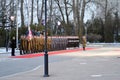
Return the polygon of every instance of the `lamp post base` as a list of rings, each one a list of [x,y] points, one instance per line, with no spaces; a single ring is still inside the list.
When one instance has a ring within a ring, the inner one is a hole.
[[[45,75],[42,77],[49,77],[49,75]]]
[[[45,74],[44,72],[44,77],[49,77],[48,72],[48,56],[47,51],[45,51],[44,58],[44,70]]]

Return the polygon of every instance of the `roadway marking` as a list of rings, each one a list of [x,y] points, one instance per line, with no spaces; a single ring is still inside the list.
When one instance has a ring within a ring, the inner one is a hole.
[[[40,65],[36,67],[31,70],[26,71],[22,72],[20,72],[6,76],[0,77],[0,79],[6,78],[13,77],[17,75],[23,74],[34,71],[40,68],[42,66]]]
[[[79,63],[85,65],[83,64],[88,64],[84,62]]]
[[[102,75],[98,74],[94,74],[96,75],[92,75],[90,76],[94,78],[98,77],[102,77]]]
[[[9,61],[20,60],[20,59],[15,58],[17,59],[7,58],[0,58],[0,62],[7,61]]]
[[[32,71],[38,70],[41,66],[40,64],[39,66],[33,69]]]

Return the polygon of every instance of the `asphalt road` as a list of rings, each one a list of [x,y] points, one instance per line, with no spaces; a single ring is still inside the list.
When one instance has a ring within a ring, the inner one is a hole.
[[[0,62],[0,77],[3,77],[13,75],[19,73],[28,71],[33,70],[40,67],[42,65],[44,65],[44,56],[40,56],[42,57],[30,58],[21,58],[23,59],[15,58],[9,58]],[[53,56],[49,56],[49,63],[58,62],[60,61],[72,59],[72,57],[61,56],[55,55],[51,55]]]

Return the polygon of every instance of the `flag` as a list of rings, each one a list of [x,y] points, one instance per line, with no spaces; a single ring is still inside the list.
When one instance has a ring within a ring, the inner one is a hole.
[[[27,40],[31,40],[33,36],[32,37],[32,32],[30,28],[28,28],[28,31]]]

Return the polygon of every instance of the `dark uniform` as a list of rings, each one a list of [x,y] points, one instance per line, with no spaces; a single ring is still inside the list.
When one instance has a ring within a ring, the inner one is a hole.
[[[12,48],[11,52],[11,56],[15,56],[15,54],[16,42],[15,37],[13,37],[11,41],[11,50]]]

